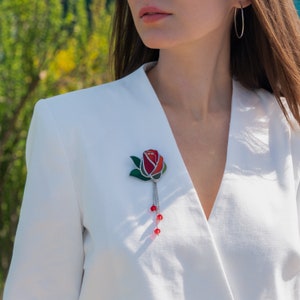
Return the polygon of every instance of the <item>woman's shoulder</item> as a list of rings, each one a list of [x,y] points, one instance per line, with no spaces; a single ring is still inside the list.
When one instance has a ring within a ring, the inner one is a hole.
[[[288,106],[285,98],[280,99],[282,105],[286,110],[286,117],[279,102],[273,94],[264,89],[250,90],[241,86],[239,87],[241,96],[240,105],[240,110],[250,115],[249,122],[253,125],[253,128],[259,130],[262,126],[268,134],[268,144],[276,145],[277,151],[281,151],[279,149],[285,148],[289,154],[288,159],[291,159],[293,166],[296,186],[298,187],[300,182],[300,126]]]
[[[266,108],[270,113],[271,111],[269,118],[275,123],[280,124],[288,130],[290,135],[291,141],[298,146],[297,150],[300,158],[300,125],[292,113],[288,105],[286,98],[281,97],[279,102],[273,94],[263,89],[261,89],[256,91],[256,95],[257,94],[262,104],[262,106]],[[286,111],[286,116],[283,111],[283,107]]]
[[[35,106],[32,121],[37,122],[47,123],[49,127],[53,126],[57,127],[63,136],[83,134],[87,135],[90,132],[95,128],[104,130],[104,128],[121,127],[125,124],[132,122],[138,123],[137,118],[144,115],[149,112],[149,109],[153,109],[155,101],[151,101],[153,97],[149,82],[143,67],[138,68],[140,69],[121,79],[100,85],[60,95],[45,99],[39,100]],[[147,93],[149,94],[146,98]]]
[[[55,96],[44,99],[38,101],[36,105],[37,109],[42,109],[42,107],[52,110],[59,114],[61,113],[65,114],[83,113],[88,111],[91,112],[99,106],[109,106],[111,107],[116,106],[128,105],[128,101],[132,100],[133,96],[132,89],[138,84],[142,77],[137,75],[142,71],[138,70],[121,79],[106,83],[100,85],[78,90]]]
[[[264,116],[267,121],[271,122],[275,122],[282,125],[283,127],[287,127],[296,132],[300,131],[300,125],[295,118],[292,113],[287,103],[287,100],[283,97],[280,98],[280,101],[278,101],[273,93],[262,88],[260,89],[250,89],[246,88],[236,81],[235,85],[237,85],[242,99],[240,104],[242,107],[242,109],[246,109],[251,110],[255,109]],[[286,116],[283,110],[283,107],[286,111]]]
[[[283,133],[289,135],[291,141],[295,144],[299,145],[298,151],[300,157],[300,126],[299,124],[293,115],[287,103],[286,99],[282,97],[279,102],[274,95],[270,92],[264,89],[257,89],[251,90],[244,87],[239,83],[235,81],[236,88],[238,91],[239,100],[238,104],[241,111],[251,113],[251,122],[257,122],[257,124],[262,124],[272,130],[268,130],[274,133],[278,136]],[[285,108],[286,112],[286,116],[284,113],[282,108]]]

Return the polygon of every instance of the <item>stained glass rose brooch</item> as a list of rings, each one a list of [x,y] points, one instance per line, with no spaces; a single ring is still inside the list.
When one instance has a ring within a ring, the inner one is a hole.
[[[160,234],[161,231],[158,226],[159,222],[163,220],[163,216],[160,212],[159,198],[158,194],[157,183],[161,177],[167,170],[167,166],[164,160],[163,156],[160,155],[158,151],[153,149],[150,149],[143,152],[143,155],[141,159],[135,156],[130,156],[136,168],[130,172],[130,176],[135,177],[144,181],[152,181],[153,185],[153,197],[152,204],[150,208],[150,211],[155,214],[155,227],[153,232],[156,236]]]

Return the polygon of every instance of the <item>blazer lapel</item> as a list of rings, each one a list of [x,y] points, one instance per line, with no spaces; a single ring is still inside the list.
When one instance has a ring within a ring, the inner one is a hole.
[[[131,75],[124,83],[137,101],[137,105],[142,107],[143,113],[139,112],[140,125],[136,133],[139,137],[133,153],[141,153],[145,150],[152,148],[158,150],[164,157],[168,167],[167,171],[158,182],[158,187],[161,211],[165,219],[160,223],[161,235],[153,243],[151,248],[153,252],[159,252],[157,257],[164,255],[164,271],[168,273],[177,268],[173,264],[178,264],[185,269],[186,287],[194,291],[196,286],[204,299],[234,299],[231,290],[217,245],[187,170],[184,163],[163,109],[145,73],[146,65]],[[140,259],[146,263],[149,258],[149,253],[142,247],[136,250],[139,254]]]

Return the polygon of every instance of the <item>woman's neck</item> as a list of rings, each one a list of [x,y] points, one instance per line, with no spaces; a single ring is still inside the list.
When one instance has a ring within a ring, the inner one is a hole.
[[[209,114],[230,109],[232,88],[232,81],[230,73],[230,47],[228,37],[220,39],[214,38],[205,41],[201,41],[201,45],[186,45],[172,49],[164,49],[160,50],[160,56],[157,65],[149,71],[148,76],[163,106],[167,106],[180,111],[184,111],[191,114],[191,118],[201,119],[205,119]]]

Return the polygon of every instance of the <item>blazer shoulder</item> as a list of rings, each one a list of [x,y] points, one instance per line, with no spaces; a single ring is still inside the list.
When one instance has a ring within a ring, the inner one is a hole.
[[[110,114],[117,110],[126,111],[132,109],[136,106],[136,102],[140,101],[136,87],[140,86],[144,79],[138,75],[139,71],[135,71],[135,72],[119,80],[114,81],[96,86],[71,92],[40,100],[35,104],[35,111],[49,110],[57,119],[66,121],[69,119],[73,119],[81,122],[85,117],[89,116],[92,118],[97,115],[98,118],[108,118]]]
[[[275,96],[269,92],[264,90],[258,90],[257,93],[265,107],[268,107],[269,112],[273,112],[270,115],[270,119],[274,126],[276,126],[276,130],[275,132],[277,137],[280,137],[280,131],[285,131],[289,138],[289,143],[291,158],[293,163],[296,186],[299,186],[300,182],[300,126],[299,124],[293,115],[289,107],[285,98],[281,97],[282,104],[286,110],[288,119],[284,114],[283,111],[278,102]]]
[[[298,133],[300,127],[298,123],[292,113],[288,105],[287,101],[285,97],[280,97],[280,101],[285,109],[287,114],[287,119],[283,113],[283,109],[280,107],[279,102],[276,98],[275,95],[268,91],[263,89],[259,89],[254,91],[260,100],[261,104],[270,112],[277,114],[277,117],[284,120],[285,123],[288,123],[292,130],[294,130]]]
[[[125,98],[124,97],[127,93],[128,86],[124,84],[124,80],[128,81],[128,79],[123,79],[106,83],[100,85],[78,90],[55,96],[40,100],[39,102],[47,103],[47,104],[54,108],[52,109],[58,108],[62,109],[65,107],[68,109],[73,109],[77,107],[85,107],[94,103],[104,102],[113,99]]]
[[[88,136],[96,128],[101,132],[114,127],[122,128],[124,124],[137,124],[141,122],[143,116],[156,108],[153,98],[153,91],[143,68],[140,69],[121,79],[93,87],[72,92],[38,101],[35,107],[34,112],[35,119],[42,119],[56,125],[63,136]]]

